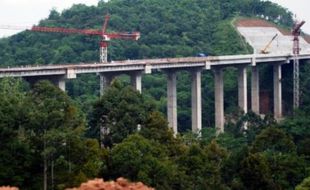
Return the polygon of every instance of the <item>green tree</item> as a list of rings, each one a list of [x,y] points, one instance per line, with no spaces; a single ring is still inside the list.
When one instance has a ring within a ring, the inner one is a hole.
[[[256,138],[253,143],[251,151],[255,153],[258,152],[262,154],[268,162],[269,167],[272,175],[272,179],[277,189],[292,189],[305,177],[306,171],[305,172],[306,165],[305,161],[302,157],[298,157],[296,153],[296,147],[291,137],[286,134],[283,130],[273,127],[268,127],[261,132]]]
[[[188,179],[187,179],[189,186],[193,188],[194,189],[203,189],[204,185],[209,179],[210,176],[205,176],[207,173],[206,169],[208,164],[207,157],[206,159],[206,154],[201,147],[197,144],[194,144],[189,147],[188,147],[183,155],[179,155],[178,164],[179,164],[181,169],[184,170],[185,173]]]
[[[253,190],[270,190],[275,189],[275,186],[272,180],[271,172],[269,166],[268,168],[268,163],[265,157],[258,153],[254,154],[249,154],[241,163],[240,176],[243,183],[246,188],[246,189]]]
[[[223,148],[218,145],[214,139],[205,149],[206,153],[208,166],[207,167],[207,182],[204,184],[206,189],[226,189],[226,185],[224,185],[221,176],[221,170],[227,158],[227,153],[226,149]]]
[[[258,135],[257,135],[253,143],[252,148],[252,152],[261,152],[265,151],[272,152],[293,153],[296,152],[296,147],[291,137],[286,134],[283,130],[273,127],[269,127],[265,129]]]
[[[296,186],[295,190],[306,190],[310,189],[310,177],[308,177],[304,179],[302,183],[297,186]]]
[[[25,124],[27,121],[27,116],[29,105],[27,101],[26,94],[22,90],[22,84],[20,80],[6,78],[0,80],[0,148],[1,146],[0,155],[0,185],[12,185],[22,187],[26,189],[29,188],[29,184],[31,183],[36,179],[31,177],[31,165],[34,158],[27,138],[25,135]]]
[[[71,184],[75,185],[82,181],[69,180],[69,178],[79,174],[85,175],[87,177],[94,177],[99,173],[102,162],[100,160],[100,151],[98,143],[83,138],[85,123],[81,115],[68,96],[62,91],[47,81],[39,81],[33,88],[29,95],[29,99],[32,103],[32,107],[29,111],[29,115],[27,127],[31,142],[31,146],[35,152],[36,157],[35,161],[36,161],[35,167],[38,167],[38,163],[43,163],[39,165],[41,169],[38,171],[37,175],[41,176],[43,170],[43,186],[45,190],[49,185],[53,190],[56,186],[63,187]]]
[[[221,175],[221,170],[225,161],[227,157],[227,151],[218,145],[214,139],[208,146],[202,148],[197,144],[193,144],[188,147],[183,154],[179,155],[179,157],[177,161],[179,166],[185,173],[188,179],[188,184],[191,189],[226,189],[226,187],[222,180]]]
[[[102,169],[106,167],[106,163],[104,159],[104,154],[99,145],[98,141],[95,139],[89,139],[81,137],[81,131],[75,129],[68,137],[63,145],[60,149],[55,157],[55,171],[54,171],[57,176],[55,180],[58,189],[63,189],[66,187],[71,187],[76,186],[84,182],[88,179],[96,178],[102,173]]]
[[[160,112],[151,112],[147,117],[145,122],[145,126],[142,127],[140,133],[142,136],[148,139],[152,139],[158,141],[156,142],[168,144],[172,142],[174,139],[173,135],[173,131],[168,126],[168,122]]]
[[[135,134],[127,137],[123,142],[118,144],[112,148],[110,158],[110,167],[108,171],[114,179],[120,176],[128,178],[134,181],[141,181],[156,188],[160,190],[169,189],[174,189],[173,186],[181,180],[177,178],[177,170],[176,166],[169,160],[163,148],[159,143],[146,139],[139,135]]]
[[[273,180],[277,189],[292,189],[305,178],[306,174],[306,165],[305,160],[301,157],[299,157],[295,154],[276,153],[272,152],[274,153],[264,153],[265,158],[268,160],[268,164],[271,171],[272,176],[272,180]]]
[[[309,160],[310,153],[309,148],[309,144],[310,134],[309,130],[310,120],[308,116],[307,112],[305,112],[300,110],[295,113],[293,117],[291,117],[287,118],[284,122],[282,122],[280,127],[287,133],[291,135],[293,138],[295,145],[296,143],[298,154],[300,155],[307,156],[305,157]]]
[[[94,105],[92,113],[90,120],[90,124],[91,128],[89,132],[92,136],[99,139],[101,135],[104,137],[100,140],[103,140],[103,145],[110,146],[114,143],[118,143],[120,142],[129,135],[137,131],[137,126],[144,126],[148,114],[153,110],[153,106],[146,102],[142,95],[131,87],[122,87],[121,83],[115,82],[112,86],[105,90],[104,94]],[[104,130],[104,132],[100,135],[100,131]]]

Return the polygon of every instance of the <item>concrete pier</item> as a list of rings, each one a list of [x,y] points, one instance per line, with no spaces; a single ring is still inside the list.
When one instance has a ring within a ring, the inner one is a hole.
[[[224,131],[224,95],[223,72],[223,68],[215,68],[214,71],[214,76],[215,94],[215,125],[217,133],[217,134],[225,132]]]
[[[51,82],[53,84],[58,87],[63,91],[67,90],[66,89],[66,79],[67,79],[66,75],[53,75],[49,76],[35,76],[23,77],[30,85],[31,86],[35,85],[38,82],[42,80],[47,80]]]
[[[142,72],[135,72],[131,74],[130,73],[131,84],[133,87],[135,89],[141,93],[142,91]]]
[[[251,85],[251,108],[254,113],[259,114],[260,114],[259,101],[259,71],[257,66],[253,66],[252,68]]]
[[[239,66],[238,69],[238,104],[241,110],[245,113],[247,113],[248,109],[247,100],[247,71],[246,66]]]
[[[275,119],[279,119],[282,118],[282,83],[281,85],[282,74],[281,63],[276,63],[278,64],[274,64],[273,69],[273,76],[274,94],[274,115]]]
[[[177,94],[176,87],[177,83],[176,78],[176,71],[170,70],[166,72],[167,76],[167,114],[169,126],[170,127],[172,128],[175,135],[177,134]]]
[[[54,82],[58,84],[56,84],[62,91],[66,91],[66,81],[65,76],[60,76],[62,77],[59,77],[57,81]]]
[[[201,105],[202,107],[201,96],[201,71],[199,70],[195,70],[191,72],[191,77],[192,81],[191,88],[192,93],[191,96],[192,116],[192,129],[193,133],[201,134],[200,133],[200,132],[202,128],[202,110]]]
[[[110,86],[115,76],[113,74],[103,73],[99,73],[100,81],[100,96],[102,96],[104,92],[104,88],[105,89],[109,86]]]

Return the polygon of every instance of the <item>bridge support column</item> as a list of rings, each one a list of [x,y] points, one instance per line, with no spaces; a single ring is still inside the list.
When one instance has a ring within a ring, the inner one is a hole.
[[[115,76],[107,73],[99,73],[100,79],[100,96],[102,96],[104,92],[104,88],[105,89],[109,86],[111,85],[112,81],[113,80]]]
[[[136,72],[132,74],[130,74],[131,81],[131,85],[134,86],[132,87],[141,93],[142,91],[142,72]]]
[[[172,71],[167,71],[167,114],[169,126],[170,127],[172,128],[175,135],[177,134],[177,97],[176,84],[177,86],[176,77],[176,71],[170,70]]]
[[[252,66],[251,86],[251,108],[254,113],[259,114],[260,114],[259,107],[259,71],[257,66]]]
[[[214,71],[214,77],[215,83],[214,81],[215,89],[215,125],[217,133],[217,134],[225,132],[224,131],[224,94],[223,73],[223,69],[221,68],[216,68]]]
[[[66,89],[66,79],[67,79],[66,75],[52,75],[50,76],[37,76],[23,77],[30,85],[32,87],[38,82],[42,80],[47,80],[51,82],[53,84],[59,88],[63,91],[67,90]]]
[[[247,71],[246,66],[240,66],[238,69],[238,104],[241,109],[244,113],[247,113],[247,79]]]
[[[278,63],[273,66],[273,75],[274,93],[274,115],[275,119],[280,119],[282,116],[282,87],[281,80],[282,76],[281,71],[282,71],[281,67],[281,63]]]
[[[55,83],[58,83],[56,84],[62,91],[66,91],[66,79],[63,75],[62,77],[59,77]]]
[[[191,89],[192,93],[191,97],[192,115],[192,132],[195,133],[200,134],[201,132],[202,126],[202,122],[201,95],[201,71],[199,70],[194,70],[196,71],[192,71],[192,80]]]

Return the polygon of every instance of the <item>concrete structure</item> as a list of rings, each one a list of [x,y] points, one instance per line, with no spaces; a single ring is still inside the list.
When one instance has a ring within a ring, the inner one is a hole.
[[[167,117],[169,125],[173,130],[175,135],[176,135],[178,130],[177,129],[177,82],[176,77],[177,79],[176,72],[177,71],[172,70],[168,70],[167,72],[166,70],[167,78]]]
[[[115,76],[113,73],[99,73],[100,81],[100,95],[103,95],[104,91],[105,88],[109,86],[112,82]]]
[[[187,70],[191,72],[192,76],[192,130],[198,133],[202,126],[201,121],[201,70],[205,69],[214,71],[215,85],[215,119],[218,132],[224,132],[224,102],[223,79],[223,69],[226,67],[236,67],[239,69],[238,84],[238,95],[239,93],[238,103],[241,109],[245,112],[247,111],[247,91],[246,68],[251,67],[252,74],[251,83],[251,105],[252,109],[255,113],[259,113],[259,75],[258,68],[260,64],[269,64],[274,66],[274,111],[276,118],[282,117],[281,76],[281,63],[287,63],[292,62],[293,56],[286,53],[285,54],[245,55],[206,57],[167,58],[161,59],[130,60],[122,61],[118,61],[106,64],[91,63],[87,64],[83,63],[70,65],[34,66],[7,68],[0,68],[0,77],[21,77],[31,82],[43,79],[51,80],[54,84],[58,85],[61,89],[65,90],[65,79],[71,79],[76,78],[79,74],[88,73],[99,73],[101,91],[103,91],[104,87],[110,84],[114,77],[125,73],[131,77],[131,83],[135,88],[141,92],[142,87],[141,82],[143,73],[149,74],[153,70],[163,70],[167,75],[167,112],[169,124],[173,129],[176,135],[177,131],[177,98],[176,85],[177,81],[176,76],[178,70]],[[310,60],[310,53],[302,53],[299,58],[301,60]]]
[[[253,112],[257,114],[261,113],[260,112],[259,101],[259,71],[258,66],[253,66],[252,69],[251,86],[251,107]]]
[[[238,104],[241,110],[245,113],[247,113],[248,109],[247,102],[247,71],[246,66],[239,66],[238,69]]]
[[[142,91],[142,73],[141,71],[139,72],[135,72],[130,75],[131,79],[131,84],[134,88],[135,89],[141,93]]]
[[[64,75],[53,75],[49,76],[26,76],[22,78],[27,81],[31,86],[35,84],[37,82],[41,80],[47,80],[54,84],[54,85],[59,87],[61,90],[65,91],[66,89],[66,79],[68,79],[68,76]]]
[[[220,66],[219,68],[214,69],[214,81],[215,91],[214,89],[215,95],[215,125],[217,133],[221,133],[224,132],[224,91],[223,74],[223,70]]]
[[[275,27],[256,27],[250,26],[252,27],[237,27],[237,29],[242,36],[246,38],[245,39],[253,48],[255,52],[259,53],[270,41],[275,34],[278,34],[277,38],[273,41],[267,51],[274,54],[276,53],[279,54],[291,53],[292,52],[293,42],[292,43],[293,37],[289,35],[285,35]],[[303,53],[310,52],[310,44],[309,44],[302,38],[300,38],[300,43],[301,53]]]
[[[281,69],[281,63],[278,63],[273,65],[273,78],[274,96],[274,115],[275,119],[281,119],[282,115],[282,87],[281,82],[282,78]]]
[[[202,127],[202,111],[201,84],[201,71],[200,69],[196,69],[196,70],[191,71],[191,77],[192,81],[191,88],[191,98],[192,114],[192,118],[191,116],[192,122],[192,130],[195,134],[196,133],[200,134]]]

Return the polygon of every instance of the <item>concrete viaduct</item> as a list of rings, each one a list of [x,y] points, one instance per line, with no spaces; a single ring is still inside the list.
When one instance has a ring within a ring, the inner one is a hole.
[[[47,79],[57,85],[63,90],[65,90],[65,80],[76,78],[77,74],[90,73],[98,73],[100,76],[100,92],[102,93],[105,86],[109,85],[112,79],[118,75],[122,74],[126,74],[130,76],[133,87],[141,92],[142,88],[142,77],[143,73],[148,74],[152,73],[152,70],[162,70],[167,76],[167,116],[169,125],[173,130],[176,135],[177,131],[177,95],[176,86],[177,82],[176,73],[181,70],[185,70],[191,72],[191,90],[192,96],[191,100],[192,112],[192,131],[196,133],[200,131],[202,127],[201,77],[202,70],[212,70],[214,74],[215,94],[215,124],[217,132],[220,133],[224,131],[224,98],[223,69],[226,67],[234,67],[238,68],[238,105],[245,113],[248,111],[247,98],[247,69],[251,69],[251,107],[253,112],[259,114],[259,71],[257,65],[262,64],[269,64],[273,66],[274,110],[274,115],[276,119],[282,118],[282,97],[281,74],[281,65],[292,63],[293,55],[289,54],[253,54],[247,55],[197,57],[175,58],[152,59],[117,61],[104,64],[94,63],[87,63],[45,66],[32,66],[8,68],[0,68],[0,78],[5,77],[20,77],[32,83],[42,79]],[[299,55],[299,60],[310,60],[310,53]]]

